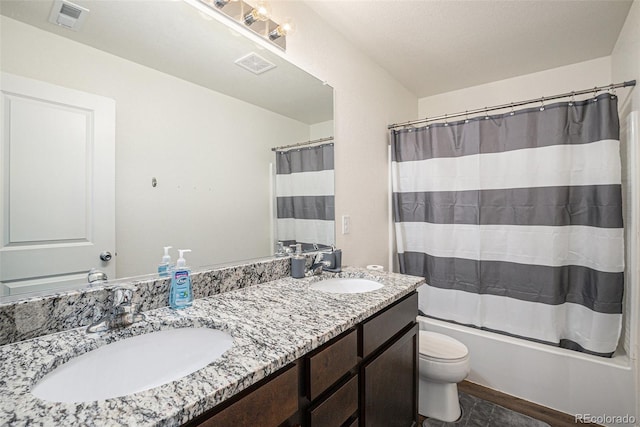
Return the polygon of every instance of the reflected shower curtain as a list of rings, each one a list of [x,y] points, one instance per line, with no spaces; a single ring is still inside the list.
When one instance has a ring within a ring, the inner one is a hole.
[[[502,115],[391,132],[394,219],[401,272],[425,277],[427,284],[420,289],[420,309],[428,316],[606,357],[610,357],[617,347],[621,329],[624,258],[617,99],[608,93],[585,101],[555,104]]]
[[[334,150],[333,143],[322,145],[276,152],[276,176],[277,240],[283,242],[285,246],[301,243],[304,250],[312,249],[316,244],[319,248],[335,245],[334,222]]]

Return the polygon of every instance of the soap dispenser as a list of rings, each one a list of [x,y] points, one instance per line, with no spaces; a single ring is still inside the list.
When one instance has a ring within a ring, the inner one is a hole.
[[[291,276],[294,278],[305,278],[305,268],[306,260],[302,253],[302,244],[295,244],[295,252],[291,259]]]
[[[173,247],[171,246],[166,246],[168,247],[164,247],[164,255],[161,262],[158,266],[158,273],[160,277],[165,277],[169,276],[171,269],[171,256],[170,256],[168,251]]]
[[[172,309],[182,309],[191,306],[193,302],[192,287],[190,274],[191,274],[190,268],[186,266],[186,261],[183,254],[186,252],[191,252],[190,248],[178,250],[180,258],[177,260],[175,268],[171,272],[171,279],[169,304]]]

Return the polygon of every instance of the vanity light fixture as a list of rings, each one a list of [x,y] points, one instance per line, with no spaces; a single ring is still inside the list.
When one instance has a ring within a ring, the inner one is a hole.
[[[214,0],[214,4],[216,7],[221,9],[222,8],[228,4],[230,2],[235,0]]]
[[[289,35],[295,32],[295,24],[290,18],[286,18],[284,22],[275,29],[270,32],[268,36],[271,41],[275,40],[281,37]]]
[[[265,0],[260,0],[254,8],[250,12],[245,15],[243,19],[244,23],[248,26],[252,25],[255,21],[269,21],[271,13],[271,8],[269,4]]]
[[[286,50],[286,36],[294,32],[295,27],[291,19],[287,19],[280,23],[275,22],[270,19],[271,11],[271,7],[267,0],[258,0],[252,5],[243,0],[184,0],[188,3],[197,3],[207,6],[206,11],[201,7],[196,6],[204,12],[212,16],[212,10],[222,15],[254,33],[267,41],[283,50]]]

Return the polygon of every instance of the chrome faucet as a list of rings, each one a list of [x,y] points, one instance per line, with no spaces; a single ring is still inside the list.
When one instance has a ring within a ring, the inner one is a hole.
[[[99,283],[104,282],[108,280],[107,274],[95,268],[93,268],[89,271],[87,279],[89,284],[91,285],[95,283]]]
[[[311,271],[313,275],[320,275],[325,267],[329,267],[331,265],[331,261],[323,260],[324,256],[324,254],[322,253],[318,253],[315,258],[310,268],[310,273]]]
[[[120,286],[113,289],[113,305],[110,311],[103,318],[89,326],[86,331],[89,333],[102,332],[118,328],[125,327],[137,322],[145,320],[145,315],[139,312],[140,309],[139,305],[131,302],[135,287],[131,286]]]
[[[285,257],[289,256],[292,252],[292,249],[289,247],[284,247],[284,243],[282,241],[278,241],[276,250],[275,255],[277,257]]]

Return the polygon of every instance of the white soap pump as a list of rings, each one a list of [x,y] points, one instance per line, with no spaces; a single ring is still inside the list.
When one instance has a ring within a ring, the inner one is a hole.
[[[186,261],[183,254],[186,252],[191,252],[191,250],[189,249],[180,249],[179,251],[178,249],[179,255],[179,257],[176,264],[176,268],[183,267],[187,266],[186,265]]]
[[[171,247],[173,246],[166,246],[168,247],[164,247],[164,255],[161,262],[158,266],[158,272],[159,276],[164,277],[169,276],[171,268],[171,257],[169,254],[169,249],[173,248]]]

